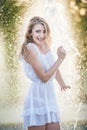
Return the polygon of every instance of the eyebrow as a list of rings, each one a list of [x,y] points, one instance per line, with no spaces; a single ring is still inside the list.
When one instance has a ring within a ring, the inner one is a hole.
[[[42,31],[40,29],[36,29],[36,31]]]
[[[36,29],[36,31],[41,31],[41,29]],[[42,31],[47,31],[45,29]]]

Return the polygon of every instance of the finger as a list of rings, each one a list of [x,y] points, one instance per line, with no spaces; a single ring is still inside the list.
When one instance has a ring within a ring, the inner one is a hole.
[[[61,86],[61,91],[63,91],[63,88]]]
[[[65,89],[66,88],[62,87],[62,90],[65,91]]]
[[[62,88],[61,86],[61,90],[62,92]]]
[[[66,87],[70,89],[70,86],[68,86]]]

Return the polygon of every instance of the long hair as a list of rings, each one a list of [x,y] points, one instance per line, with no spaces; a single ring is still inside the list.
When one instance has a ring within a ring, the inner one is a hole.
[[[42,24],[44,26],[46,33],[47,37],[45,43],[47,46],[48,47],[49,47],[51,42],[50,43],[51,39],[50,34],[50,30],[49,26],[45,20],[46,19],[41,18],[43,17],[36,16],[32,18],[29,23],[27,31],[25,37],[24,43],[22,45],[21,53],[22,55],[25,47],[25,45],[26,45],[30,43],[35,43],[31,35],[32,31],[34,25],[38,24]]]

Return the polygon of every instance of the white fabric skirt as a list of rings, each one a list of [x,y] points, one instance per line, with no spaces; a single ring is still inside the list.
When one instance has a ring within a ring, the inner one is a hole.
[[[24,123],[24,127],[38,126],[45,125],[47,123],[56,122],[60,122],[60,115],[59,113],[58,104],[56,103],[56,99],[54,90],[54,86],[52,81],[49,81],[45,83],[40,82],[38,83],[34,82],[31,86],[31,87],[26,96],[24,102],[24,106],[23,115],[22,113]]]

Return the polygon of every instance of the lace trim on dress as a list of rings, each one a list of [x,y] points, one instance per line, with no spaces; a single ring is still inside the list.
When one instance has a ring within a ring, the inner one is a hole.
[[[33,115],[33,114],[30,116],[24,117],[24,126],[26,127],[30,126],[28,127],[33,126],[38,126],[45,125],[47,123],[56,122],[60,122],[60,117],[58,112],[58,114],[54,112],[52,112],[42,115],[37,115],[39,114]]]

